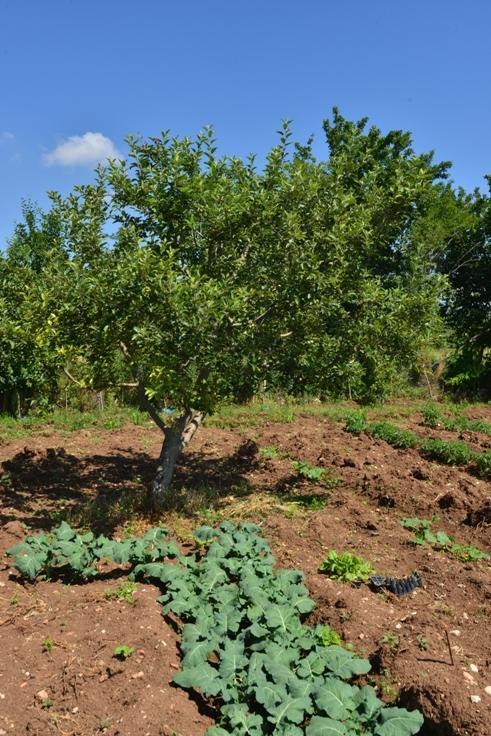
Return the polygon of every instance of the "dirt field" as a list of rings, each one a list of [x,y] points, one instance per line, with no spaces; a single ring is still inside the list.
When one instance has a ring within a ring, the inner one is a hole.
[[[437,518],[433,528],[447,532],[458,542],[491,553],[491,484],[474,474],[471,467],[460,469],[428,461],[415,449],[397,450],[380,440],[345,433],[342,422],[300,414],[287,424],[269,421],[233,428],[203,427],[181,459],[169,510],[158,520],[144,518],[138,511],[159,450],[159,431],[131,424],[115,430],[94,429],[60,433],[46,427],[18,439],[0,439],[0,552],[30,532],[52,527],[65,517],[74,525],[121,536],[161,522],[179,542],[188,543],[190,530],[202,522],[214,524],[223,518],[259,520],[280,565],[302,569],[317,606],[310,619],[327,623],[373,663],[368,681],[377,685],[383,698],[422,709],[426,720],[421,736],[487,736],[491,731],[490,561],[464,562],[429,545],[411,545],[412,532],[399,524],[402,517]],[[178,636],[161,615],[157,587],[137,585],[133,603],[113,597],[125,579],[106,570],[101,579],[83,586],[44,582],[23,584],[4,557],[0,565],[0,734],[84,736],[103,732],[111,736],[201,736],[216,714],[169,683],[179,666]],[[329,549],[356,552],[371,561],[377,573],[401,578],[418,569],[424,585],[405,598],[339,582],[317,572]],[[393,421],[424,436],[458,439],[459,434],[424,428],[417,410]],[[291,467],[292,458],[327,469],[327,486],[303,479]],[[491,447],[491,437],[474,432],[460,435],[472,448],[483,451]],[[112,656],[115,645],[133,646],[135,654],[122,663]],[[491,421],[491,408],[481,407],[467,415]]]

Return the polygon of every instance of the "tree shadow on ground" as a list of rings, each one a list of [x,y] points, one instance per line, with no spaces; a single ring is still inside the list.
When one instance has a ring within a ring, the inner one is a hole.
[[[64,519],[76,525],[90,528],[96,533],[110,534],[136,513],[150,515],[148,507],[148,490],[155,472],[156,460],[147,453],[131,451],[120,448],[110,454],[78,457],[68,453],[62,448],[48,448],[44,453],[26,449],[3,463],[0,478],[0,525],[13,521],[20,521],[35,529],[50,529]],[[194,515],[197,503],[213,505],[222,497],[240,490],[241,494],[253,492],[253,487],[246,481],[245,474],[256,462],[255,448],[244,442],[235,453],[227,457],[211,458],[202,452],[187,452],[181,457],[176,470],[172,493],[165,510]],[[195,497],[194,503],[187,505],[190,495]]]

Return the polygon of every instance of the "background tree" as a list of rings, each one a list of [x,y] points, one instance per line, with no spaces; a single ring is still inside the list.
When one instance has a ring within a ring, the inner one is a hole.
[[[56,212],[44,213],[27,201],[23,207],[23,221],[17,225],[4,255],[0,255],[0,411],[12,413],[19,416],[33,401],[39,406],[47,406],[56,396],[61,363],[52,345],[45,342],[42,337],[43,327],[39,317],[43,310],[43,296],[45,279],[52,270],[56,260],[61,254],[61,225]]]
[[[439,268],[448,278],[450,289],[443,306],[445,317],[453,332],[453,342],[457,350],[450,363],[447,380],[450,385],[464,391],[480,391],[484,394],[491,393],[491,197],[477,191],[470,195],[460,192],[457,198],[464,213],[459,224],[445,240],[438,261]],[[491,190],[491,176],[487,180]]]

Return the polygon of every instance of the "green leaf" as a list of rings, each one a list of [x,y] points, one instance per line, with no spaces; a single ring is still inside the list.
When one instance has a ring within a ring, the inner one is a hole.
[[[355,691],[351,686],[338,679],[332,678],[326,678],[323,685],[317,692],[315,696],[315,701],[318,707],[326,713],[331,718],[337,720],[345,720],[355,708],[355,703],[353,699]]]
[[[380,724],[375,728],[374,736],[412,736],[418,733],[424,722],[422,714],[418,711],[408,711],[404,709],[396,708],[385,708],[381,710],[379,718]]]
[[[175,675],[172,681],[185,689],[201,689],[205,695],[212,696],[216,696],[220,691],[220,681],[217,670],[207,663],[203,663],[195,667],[188,667]]]
[[[261,715],[250,713],[246,704],[241,704],[223,705],[222,710],[223,715],[228,719],[233,727],[239,729],[239,733],[245,736],[250,734],[252,736],[263,736],[264,732],[263,728],[264,724]]]
[[[367,685],[358,689],[353,698],[358,711],[363,720],[369,720],[382,708],[384,704],[376,695],[373,687]]]
[[[67,522],[63,521],[58,528],[53,530],[53,535],[57,540],[62,541],[67,541],[75,539],[77,533],[69,526]]]
[[[346,727],[342,722],[328,718],[318,716],[314,716],[307,727],[305,732],[306,736],[348,736],[348,732]]]
[[[286,632],[290,623],[295,617],[295,611],[287,605],[271,605],[265,612],[266,623],[270,628],[275,629],[275,628],[279,629],[283,632]]]
[[[341,647],[335,645],[321,650],[319,652],[323,658],[327,668],[335,675],[343,679],[348,679],[355,675],[367,674],[371,667],[369,660],[359,658],[352,653]]]
[[[34,554],[29,555],[22,555],[16,558],[15,565],[16,569],[25,577],[33,581],[42,571],[44,567],[44,561],[45,560]]]
[[[268,721],[274,724],[275,729],[280,727],[284,722],[288,722],[296,724],[302,723],[305,717],[306,711],[310,711],[311,705],[310,697],[306,696],[295,696],[288,694],[278,706],[270,710],[270,714],[268,717]]]

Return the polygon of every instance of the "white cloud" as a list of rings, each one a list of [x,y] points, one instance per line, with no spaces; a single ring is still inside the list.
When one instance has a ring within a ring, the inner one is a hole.
[[[44,155],[44,161],[47,165],[76,166],[90,166],[104,161],[109,158],[122,158],[114,144],[110,139],[99,132],[88,132],[81,136],[72,136],[58,145],[54,150]]]
[[[2,131],[4,132],[0,132],[0,142],[5,142],[14,140],[15,137],[14,134],[8,131]]]

